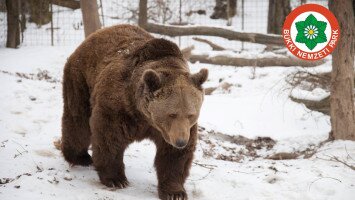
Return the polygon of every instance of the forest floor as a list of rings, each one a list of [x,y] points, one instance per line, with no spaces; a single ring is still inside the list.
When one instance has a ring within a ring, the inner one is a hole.
[[[307,92],[294,90],[286,83],[285,78],[300,68],[295,67],[287,68],[278,67],[264,68],[215,66],[199,64],[192,64],[191,69],[194,73],[202,67],[210,69],[210,78],[204,87],[218,87],[212,94],[206,96],[200,119],[200,138],[191,171],[185,186],[190,199],[234,199],[352,199],[355,195],[355,171],[350,167],[355,165],[355,142],[347,141],[328,142],[322,145],[319,144],[327,139],[330,128],[329,117],[321,113],[310,111],[301,104],[290,101],[289,93],[314,97],[324,96],[326,92],[319,89]],[[126,173],[131,185],[127,189],[113,190],[102,186],[93,167],[70,167],[54,144],[61,136],[62,95],[61,90],[62,71],[64,63],[75,47],[22,47],[18,49],[0,49],[0,85],[1,91],[0,102],[0,200],[19,199],[106,199],[157,199],[157,181],[153,162],[156,149],[150,140],[132,144],[125,153]],[[312,71],[330,71],[330,63],[328,62]],[[276,160],[280,157],[294,159]]]

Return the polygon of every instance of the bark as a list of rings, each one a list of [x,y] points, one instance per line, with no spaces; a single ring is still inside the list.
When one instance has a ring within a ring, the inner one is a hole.
[[[231,40],[237,40],[247,42],[257,43],[261,44],[270,45],[284,46],[283,38],[279,35],[275,35],[255,33],[251,33],[239,32],[221,28],[204,26],[197,26],[183,27],[163,25],[148,23],[145,25],[145,29],[149,32],[154,33],[171,36],[171,37],[180,36],[196,35],[213,36],[222,37]]]
[[[87,37],[92,33],[101,28],[101,25],[99,17],[97,1],[95,0],[81,0],[80,3],[81,8],[82,12],[83,21],[84,27],[85,37]]]
[[[268,24],[267,31],[269,33],[277,34],[281,34],[284,21],[285,21],[287,15],[291,12],[290,1],[291,0],[269,0],[268,20]]]
[[[145,28],[148,21],[147,14],[147,0],[140,0],[139,5],[139,12],[138,25],[143,28]]]
[[[192,54],[189,59],[192,63],[197,62],[198,62],[217,65],[226,65],[240,67],[246,66],[267,67],[275,66],[288,67],[294,66],[311,67],[317,66],[322,64],[326,61],[321,60],[317,61],[309,61],[303,60],[293,57],[286,57],[264,58],[255,58],[251,59],[243,58],[239,58],[221,55],[219,56],[210,57],[207,55],[196,55]]]
[[[23,33],[26,28],[26,14],[28,14],[28,2],[27,4],[26,0],[19,0],[20,4],[19,3],[20,9],[19,7],[20,17],[20,23],[21,30]]]
[[[28,9],[26,0],[19,0],[20,2],[19,7],[20,5],[20,25],[21,39],[21,43],[23,42],[24,38],[24,33],[27,27],[26,26],[26,12]]]
[[[340,36],[338,44],[336,48],[333,52],[331,82],[330,112],[332,129],[330,137],[334,139],[342,139],[355,140],[355,117],[354,94],[354,52],[354,39],[355,35],[354,16],[352,1],[340,0],[329,0],[329,9],[333,12],[339,23],[340,27]]]
[[[7,14],[7,38],[6,47],[11,48],[17,48],[20,43],[20,23],[19,14],[20,16],[19,3],[21,3],[17,0],[6,0]]]
[[[0,0],[0,12],[6,12],[6,0]]]

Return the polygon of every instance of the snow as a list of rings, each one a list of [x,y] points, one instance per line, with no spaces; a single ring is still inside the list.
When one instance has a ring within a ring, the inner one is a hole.
[[[203,150],[209,148],[203,140],[199,143],[191,173],[185,185],[191,199],[343,199],[351,199],[355,193],[354,179],[355,175],[352,170],[340,163],[326,160],[333,155],[354,164],[349,155],[355,158],[355,142],[339,141],[328,143],[309,159],[303,159],[275,161],[261,158],[276,152],[291,152],[295,150],[303,150],[326,139],[330,128],[328,117],[320,113],[308,111],[304,106],[288,100],[289,90],[284,80],[286,76],[298,68],[254,68],[250,67],[240,68],[205,65],[196,63],[191,65],[191,69],[194,73],[203,67],[210,69],[210,77],[205,87],[221,85],[220,80],[233,84],[228,92],[220,90],[206,97],[200,119],[200,125],[208,129],[231,135],[241,135],[251,138],[262,136],[268,136],[278,141],[272,150],[261,149],[259,153],[263,157],[254,159],[246,157],[238,162],[225,161],[203,155]],[[2,181],[6,178],[14,179],[12,182],[0,185],[0,199],[153,199],[157,199],[157,182],[153,162],[156,149],[150,141],[132,144],[125,154],[126,172],[131,185],[127,189],[112,190],[101,185],[93,167],[70,167],[52,143],[61,136],[60,128],[62,109],[61,82],[57,81],[36,80],[36,75],[33,80],[19,77],[14,73],[36,74],[47,70],[52,80],[61,80],[63,66],[67,58],[75,47],[23,47],[17,50],[7,49],[0,49],[0,86],[2,91],[0,109],[0,177]],[[221,145],[233,147],[238,151],[246,148],[226,143]],[[323,68],[330,67],[328,62]]]
[[[310,112],[301,104],[295,103],[288,98],[287,85],[284,78],[295,69],[285,69],[281,67],[267,68],[256,68],[254,72],[252,68],[237,68],[227,67],[222,71],[220,66],[210,66],[200,65],[208,68],[212,75],[209,79],[212,85],[216,84],[222,77],[223,81],[234,85],[230,89],[230,94],[218,94],[210,96],[206,96],[200,119],[201,125],[230,135],[242,135],[248,137],[265,136],[269,136],[275,139],[281,139],[311,135],[324,137],[330,130],[329,121],[329,117],[317,112]],[[208,82],[206,85],[210,86]]]
[[[316,101],[319,101],[329,96],[331,94],[323,89],[319,88],[315,88],[315,89],[311,91],[307,91],[299,89],[293,90],[291,93],[292,97],[294,97],[298,99],[304,99]]]
[[[314,155],[306,159],[301,155],[295,160],[270,160],[265,157],[281,152],[299,152],[316,149],[320,142],[326,140],[331,129],[329,116],[308,109],[303,105],[291,101],[289,96],[317,101],[330,95],[325,89],[316,88],[311,91],[291,87],[286,81],[287,76],[300,70],[312,73],[322,73],[331,71],[331,56],[326,63],[320,66],[311,68],[289,67],[267,67],[263,68],[247,67],[216,66],[199,63],[189,65],[193,73],[205,68],[209,69],[209,80],[204,84],[205,88],[214,87],[218,88],[210,95],[206,94],[199,121],[201,131],[190,175],[187,180],[185,187],[190,199],[202,200],[267,199],[302,199],[306,200],[331,199],[351,200],[355,195],[355,172],[343,164],[332,159],[335,156],[351,165],[355,165],[355,142],[347,141],[329,142],[320,147]],[[101,184],[93,167],[69,166],[52,143],[61,138],[62,93],[62,79],[63,67],[68,57],[75,49],[84,36],[80,18],[80,11],[70,11],[54,6],[55,13],[54,26],[61,28],[55,31],[55,47],[45,46],[50,44],[50,37],[47,24],[39,28],[29,22],[25,35],[25,41],[19,49],[0,48],[0,200],[27,199],[107,200],[114,199],[157,199],[157,180],[153,163],[156,149],[153,143],[147,140],[130,145],[125,154],[126,174],[131,186],[120,190],[109,189]],[[264,52],[265,45],[244,43],[213,37],[199,36],[224,47],[229,50],[221,52],[215,52],[206,44],[194,41],[189,37],[181,37],[181,48],[194,45],[194,52],[211,56],[226,55],[243,58],[265,58],[291,54],[282,49],[272,52]],[[245,1],[246,15],[245,29],[241,30],[241,14],[233,17],[233,30],[266,33],[267,0],[261,1]],[[183,2],[183,14],[186,9],[196,10],[201,8],[206,9],[207,15],[203,16],[199,15],[183,16],[183,21],[190,21],[192,25],[225,26],[226,20],[208,20],[213,8],[214,1],[197,0]],[[122,1],[122,6],[104,1],[106,25],[135,22],[123,7],[132,8],[137,7],[137,1]],[[220,133],[227,136],[244,137],[251,139],[264,137],[276,142],[270,148],[263,146],[250,150],[247,144],[237,144],[214,137],[209,133]],[[168,7],[172,10],[177,10],[178,1],[171,1]],[[169,22],[177,22],[177,16],[174,12]],[[300,1],[292,1],[292,7],[297,7]],[[179,39],[161,36],[170,39],[178,43]]]

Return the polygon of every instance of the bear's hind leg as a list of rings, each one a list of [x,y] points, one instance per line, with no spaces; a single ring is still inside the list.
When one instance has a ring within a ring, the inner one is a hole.
[[[74,117],[64,113],[62,121],[63,121],[62,129],[62,138],[61,149],[63,154],[66,161],[73,165],[77,165],[88,166],[92,164],[92,160],[90,155],[88,153],[88,148],[90,144],[90,133],[87,131],[91,131],[85,127],[80,127],[83,123],[81,117]]]
[[[64,107],[62,119],[62,143],[61,149],[63,154],[66,161],[73,165],[78,165],[87,166],[92,164],[92,160],[90,155],[88,153],[88,149],[90,144],[90,140],[91,134],[89,125],[90,111],[90,103],[89,99],[90,97],[87,85],[82,76],[71,73],[69,68],[67,67],[64,72],[63,83],[63,99]]]

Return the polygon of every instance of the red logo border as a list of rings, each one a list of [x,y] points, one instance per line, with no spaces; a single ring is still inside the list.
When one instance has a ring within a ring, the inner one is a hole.
[[[287,16],[283,27],[282,36],[284,40],[286,46],[292,54],[301,59],[306,60],[317,60],[322,59],[330,54],[334,50],[337,45],[340,35],[340,31],[338,22],[336,18],[333,13],[326,8],[320,5],[316,4],[305,4],[296,8]],[[331,37],[329,41],[325,47],[319,51],[315,52],[307,52],[300,49],[294,44],[292,40],[291,39],[292,44],[297,48],[295,49],[306,53],[314,54],[318,54],[326,49],[326,48],[331,49],[325,56],[312,59],[305,58],[301,57],[296,53],[293,52],[290,48],[286,41],[285,36],[284,30],[291,30],[291,26],[296,17],[305,12],[309,12],[311,11],[317,12],[319,13],[326,17],[330,24],[332,30],[338,30],[338,36],[333,47],[329,45],[332,40],[333,36],[333,31],[331,33]]]

